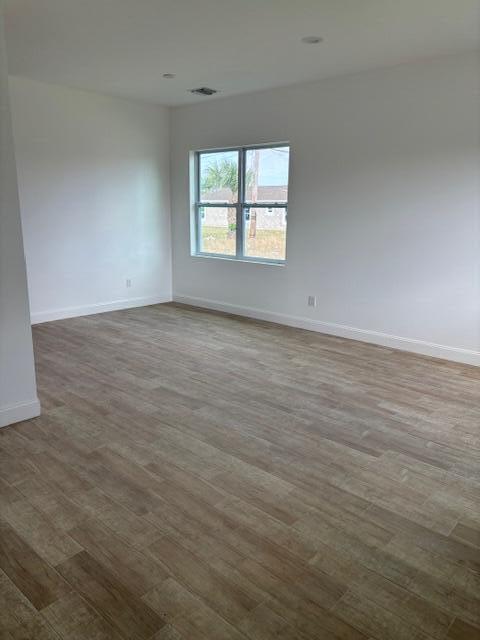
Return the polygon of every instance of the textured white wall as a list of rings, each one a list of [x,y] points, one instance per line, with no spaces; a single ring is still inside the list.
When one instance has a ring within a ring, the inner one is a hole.
[[[287,323],[480,364],[479,343],[479,113],[478,109],[479,61],[475,54],[446,57],[395,67],[174,109],[172,116],[172,206],[174,298]],[[291,142],[290,201],[288,223],[287,266],[281,267],[190,257],[189,235],[188,166],[189,150],[286,140]],[[317,295],[317,308],[307,307],[307,295]]]
[[[168,109],[37,82],[10,76],[10,88],[21,207],[32,317],[34,322],[162,301],[171,299],[171,243],[169,187],[169,118]],[[126,287],[127,279],[131,280],[131,288]]]
[[[0,427],[11,423],[38,415],[40,407],[37,398],[25,266],[23,247],[14,152],[8,96],[7,67],[4,39],[2,8],[0,2]]]

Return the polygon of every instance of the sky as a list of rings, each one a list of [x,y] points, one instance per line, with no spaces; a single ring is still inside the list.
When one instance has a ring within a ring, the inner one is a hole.
[[[289,152],[287,148],[283,147],[278,149],[260,149],[260,156],[259,171],[258,182],[259,186],[279,186],[288,185],[288,172]],[[247,152],[247,169],[253,161],[253,154],[255,153],[251,150]]]
[[[284,147],[279,148],[265,149],[258,149],[260,156],[259,163],[258,186],[279,186],[288,185],[289,148]],[[216,163],[225,160],[236,162],[238,158],[238,151],[223,151],[216,153],[209,153],[202,156],[202,169],[205,170],[210,163]],[[255,150],[247,150],[247,157],[246,159],[247,169],[252,167]]]

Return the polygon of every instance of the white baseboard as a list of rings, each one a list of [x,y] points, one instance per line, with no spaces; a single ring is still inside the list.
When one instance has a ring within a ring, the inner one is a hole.
[[[112,311],[145,306],[173,301],[171,294],[160,294],[155,296],[132,298],[83,306],[69,307],[39,312],[35,312],[31,313],[31,323],[32,325],[50,321],[95,314]]]
[[[19,403],[12,405],[0,407],[0,428],[3,427],[39,416],[41,409],[39,400],[37,398],[31,401]]]
[[[176,302],[271,322],[355,340],[371,343],[390,348],[402,350],[470,365],[480,366],[480,352],[476,351],[439,344],[387,334],[371,330],[361,329],[340,324],[266,311],[256,308],[239,306],[214,300],[178,294],[174,294],[173,299]]]

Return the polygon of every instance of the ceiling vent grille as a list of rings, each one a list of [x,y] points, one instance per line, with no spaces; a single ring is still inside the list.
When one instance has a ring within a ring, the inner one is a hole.
[[[191,93],[204,96],[210,96],[214,94],[218,93],[218,91],[214,89],[206,87],[202,87],[190,90]]]

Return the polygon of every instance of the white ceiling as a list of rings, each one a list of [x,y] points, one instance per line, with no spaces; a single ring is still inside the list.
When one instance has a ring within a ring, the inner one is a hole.
[[[10,73],[43,81],[173,105],[213,99],[194,96],[187,90],[204,85],[220,90],[219,97],[296,83],[434,56],[476,49],[479,45],[479,0],[5,0],[7,41]],[[301,37],[320,34],[325,42],[317,45],[302,45]],[[174,80],[162,79],[162,73],[176,73]]]

